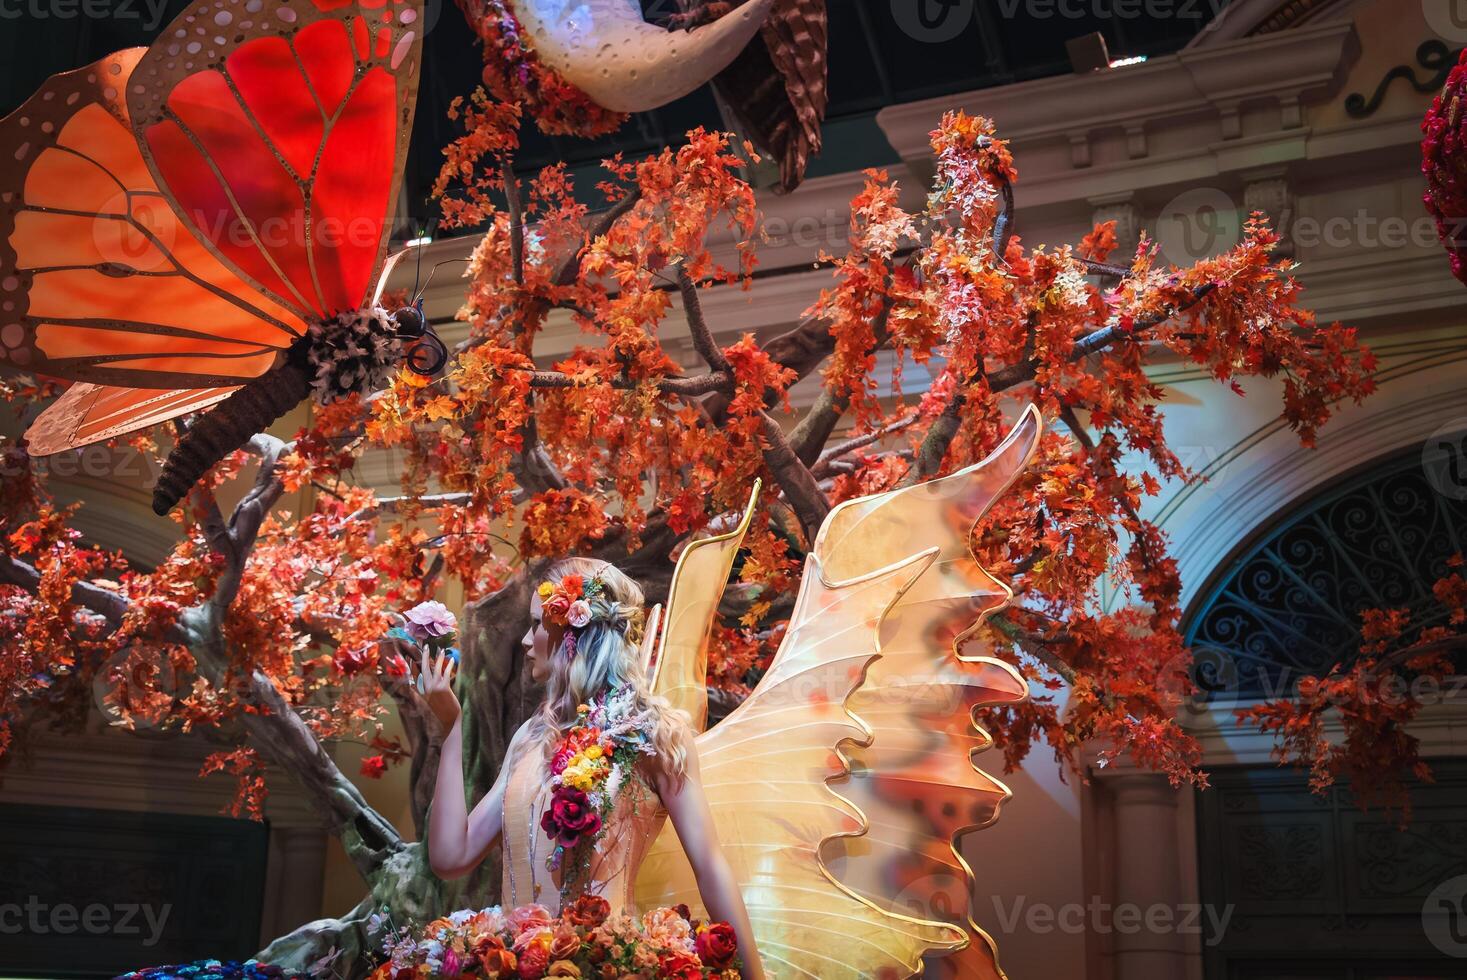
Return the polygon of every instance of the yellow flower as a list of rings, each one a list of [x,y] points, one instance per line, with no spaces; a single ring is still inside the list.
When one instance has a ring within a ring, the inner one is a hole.
[[[554,592],[555,586],[548,580],[541,583],[538,588],[538,594],[542,600],[550,597]]]
[[[604,754],[602,748],[599,744],[593,744],[583,751],[584,757],[591,760],[599,760]]]

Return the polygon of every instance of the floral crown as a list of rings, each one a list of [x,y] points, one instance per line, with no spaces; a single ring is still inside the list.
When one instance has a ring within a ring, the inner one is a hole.
[[[594,615],[590,602],[604,592],[604,585],[598,577],[587,581],[583,575],[571,574],[563,577],[558,584],[548,580],[541,583],[537,591],[541,600],[544,620],[557,625],[578,629],[585,627],[592,622]]]

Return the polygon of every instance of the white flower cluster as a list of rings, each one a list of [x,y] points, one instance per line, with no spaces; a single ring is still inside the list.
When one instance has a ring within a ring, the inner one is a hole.
[[[637,708],[637,696],[634,688],[627,686],[610,691],[602,700],[592,705],[588,723],[602,732],[603,736],[615,742],[625,742],[631,745],[641,754],[650,755],[655,753],[655,747],[646,734],[655,727],[657,720],[650,710]]]

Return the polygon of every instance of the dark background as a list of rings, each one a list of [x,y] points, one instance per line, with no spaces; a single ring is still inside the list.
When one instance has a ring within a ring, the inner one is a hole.
[[[873,116],[888,105],[1069,72],[1066,40],[1095,32],[1105,35],[1112,57],[1168,54],[1187,44],[1228,0],[1175,0],[1168,18],[1102,16],[1112,0],[829,0],[831,100],[823,155],[812,163],[811,177],[896,162]],[[149,0],[0,0],[0,115],[14,110],[50,75],[84,65],[118,49],[147,44],[188,1],[166,0],[167,15],[155,27]],[[457,133],[445,114],[453,97],[469,94],[479,82],[482,62],[476,41],[453,0],[430,0],[424,74],[406,183],[410,211],[418,225],[431,222],[436,211],[427,196],[438,169],[439,152]],[[620,150],[633,157],[679,141],[692,127],[725,128],[711,94],[706,88],[660,110],[636,116],[616,134],[596,141],[546,137],[529,126],[516,168],[524,175],[557,160],[590,166]],[[673,0],[640,0],[650,20],[657,20],[673,9]],[[925,12],[931,33],[915,39],[912,17]],[[905,30],[893,11],[904,11]]]

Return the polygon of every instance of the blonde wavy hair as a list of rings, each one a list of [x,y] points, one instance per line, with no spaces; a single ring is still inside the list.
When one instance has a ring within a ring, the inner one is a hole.
[[[652,693],[642,666],[640,648],[645,620],[645,594],[636,582],[613,565],[598,559],[572,557],[559,560],[548,568],[547,580],[557,585],[568,575],[581,575],[588,583],[595,578],[603,585],[600,593],[590,600],[592,620],[577,631],[574,649],[564,642],[554,643],[549,655],[550,672],[546,684],[546,698],[539,712],[530,719],[528,735],[532,742],[540,743],[548,760],[560,739],[577,721],[578,708],[614,688],[630,688],[635,691],[635,708],[653,720],[648,732],[661,771],[680,781],[686,770],[689,718],[663,698]]]

